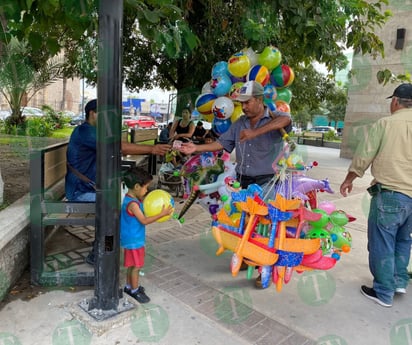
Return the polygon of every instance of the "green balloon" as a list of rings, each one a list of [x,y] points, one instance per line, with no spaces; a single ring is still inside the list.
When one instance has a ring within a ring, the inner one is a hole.
[[[276,89],[277,93],[276,101],[278,100],[282,100],[289,104],[291,102],[292,96],[292,92],[287,88],[278,88]]]

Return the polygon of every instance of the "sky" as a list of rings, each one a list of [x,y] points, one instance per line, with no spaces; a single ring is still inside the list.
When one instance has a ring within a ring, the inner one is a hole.
[[[169,102],[169,96],[173,92],[164,91],[158,88],[151,90],[142,90],[138,93],[129,93],[126,89],[123,89],[123,99],[127,98],[129,94],[135,95],[137,94],[138,98],[144,99],[147,101],[154,99],[155,103],[166,104]],[[97,92],[96,88],[91,86],[85,85],[85,97],[88,99],[92,99],[97,97]],[[82,83],[80,83],[80,93],[82,93]]]

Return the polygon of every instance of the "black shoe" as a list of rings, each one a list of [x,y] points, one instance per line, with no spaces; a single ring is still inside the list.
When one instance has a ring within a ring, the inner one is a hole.
[[[131,295],[131,288],[130,288],[126,286],[125,286],[123,290],[124,292],[125,293],[129,295]]]
[[[145,291],[144,287],[140,286],[139,287],[135,292],[130,291],[130,296],[137,300],[140,303],[147,303],[151,300],[150,299],[145,293]]]
[[[362,284],[360,292],[367,298],[384,307],[392,307],[392,304],[389,304],[384,302],[378,298],[374,289],[363,285]]]
[[[86,262],[87,263],[93,266],[94,266],[95,262],[95,258],[94,251],[90,251],[88,255],[85,260]]]

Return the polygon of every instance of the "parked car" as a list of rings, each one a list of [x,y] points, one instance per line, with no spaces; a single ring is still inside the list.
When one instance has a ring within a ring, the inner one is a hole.
[[[318,132],[327,133],[330,131],[331,131],[336,135],[337,135],[337,131],[334,127],[330,126],[316,126],[312,128],[308,131],[314,132]]]
[[[3,121],[11,115],[11,111],[7,110],[0,110],[0,120],[4,120]]]
[[[123,121],[124,125],[125,125],[131,128],[156,128],[156,122],[152,117],[148,116],[137,116],[137,117],[130,119],[126,119]]]
[[[39,117],[44,116],[44,114],[42,110],[38,108],[32,107],[23,107],[21,108],[22,112],[22,115],[28,117]]]
[[[71,119],[70,121],[70,125],[75,126],[82,124],[85,120],[85,115],[81,113]]]

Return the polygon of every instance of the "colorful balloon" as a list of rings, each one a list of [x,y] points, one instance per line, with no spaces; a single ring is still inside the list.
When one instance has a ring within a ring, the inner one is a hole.
[[[253,66],[258,64],[258,55],[253,49],[249,47],[242,50],[243,53],[248,56],[248,57],[250,61],[250,65]]]
[[[293,70],[287,65],[283,64],[272,70],[270,80],[271,84],[278,88],[288,87],[289,86],[293,83],[294,79],[294,74]]]
[[[216,134],[220,135],[226,132],[230,127],[231,123],[230,119],[226,119],[222,120],[215,117],[212,123],[212,128]]]
[[[264,103],[268,106],[271,111],[276,111],[275,100],[277,96],[277,91],[275,87],[271,84],[266,84],[268,85],[264,86]]]
[[[209,93],[213,93],[210,85],[210,81],[209,81],[205,83],[202,88],[201,93],[202,94]]]
[[[170,204],[174,209],[174,200],[168,192],[158,189],[156,189],[147,194],[147,195],[144,199],[143,204],[144,214],[148,217],[157,215],[162,211],[163,205],[166,209]],[[163,222],[171,218],[172,214],[161,218],[156,222]]]
[[[289,104],[290,104],[292,97],[292,93],[289,88],[285,87],[286,88],[281,88],[277,89],[277,95],[276,100],[282,100]]]
[[[231,56],[228,61],[228,69],[231,74],[235,77],[240,78],[246,76],[251,66],[250,62],[249,57],[242,52],[238,52]]]
[[[244,84],[244,82],[235,82],[237,83],[233,83],[229,92],[229,98],[234,99],[239,95],[239,92],[241,88]]]
[[[234,109],[234,105],[232,100],[230,98],[226,97],[222,96],[224,97],[218,97],[214,102],[212,107],[212,111],[215,117],[216,118],[222,120],[229,119],[232,115]]]
[[[215,94],[211,93],[205,93],[207,94],[202,94],[198,96],[195,102],[195,106],[199,113],[203,115],[207,115],[212,113],[212,108],[213,104],[217,97]]]
[[[212,78],[216,78],[214,77],[221,75],[225,75],[229,76],[228,65],[229,64],[225,61],[219,61],[212,67],[212,71],[211,74]]]
[[[232,84],[232,83],[229,76],[222,74],[224,75],[219,75],[214,77],[210,82],[210,85],[213,93],[218,97],[226,95],[230,91]]]
[[[254,80],[258,82],[263,86],[264,86],[269,83],[270,77],[270,73],[267,67],[262,65],[256,65],[252,67],[251,67],[247,75],[247,81]]]
[[[279,111],[287,113],[290,113],[290,108],[289,104],[282,100],[276,100],[275,103],[276,109]]]
[[[232,115],[230,119],[232,123],[236,122],[243,114],[243,110],[241,104],[242,103],[237,102],[235,103],[234,104],[234,109]]]
[[[280,64],[282,56],[280,52],[276,47],[272,46],[268,46],[264,48],[264,49],[260,54],[258,60],[259,64],[266,66],[270,71],[277,67]]]

